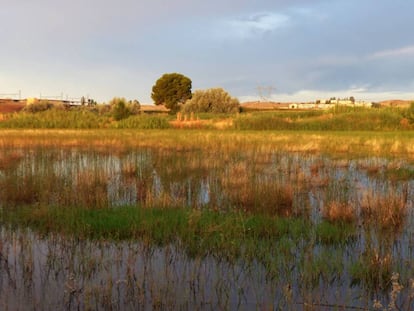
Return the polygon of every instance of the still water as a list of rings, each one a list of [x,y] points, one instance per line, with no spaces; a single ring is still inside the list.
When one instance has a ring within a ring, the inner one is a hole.
[[[108,241],[86,240],[54,234],[42,236],[28,228],[14,228],[0,221],[0,310],[9,310],[215,310],[288,309],[295,310],[344,310],[348,307],[371,310],[376,300],[385,306],[391,302],[394,292],[400,309],[409,310],[413,307],[414,249],[413,199],[414,195],[413,167],[404,160],[376,158],[348,159],[333,159],[322,155],[290,153],[241,153],[219,156],[200,151],[186,152],[144,149],[118,153],[92,151],[39,149],[25,150],[9,150],[4,159],[9,159],[9,165],[0,165],[0,211],[20,205],[52,204],[65,206],[76,205],[90,207],[121,208],[126,205],[155,206],[184,206],[197,209],[210,208],[221,210],[240,209],[247,212],[273,204],[273,190],[288,189],[292,196],[288,210],[274,212],[291,217],[304,217],[316,225],[322,221],[324,207],[331,202],[346,203],[353,206],[357,215],[357,234],[354,240],[338,245],[325,244],[308,237],[300,241],[286,239],[275,241],[270,248],[256,259],[237,259],[230,262],[216,254],[199,257],[190,256],[179,243],[160,247],[139,241]],[[389,196],[400,197],[404,205],[404,222],[395,230],[382,230],[367,224],[362,212],[363,202]],[[404,286],[399,292],[390,279],[394,276],[395,283]],[[384,272],[375,278],[376,269]]]

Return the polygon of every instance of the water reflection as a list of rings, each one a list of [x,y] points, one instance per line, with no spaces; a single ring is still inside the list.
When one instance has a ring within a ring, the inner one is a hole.
[[[279,153],[214,155],[198,152],[181,152],[144,149],[119,154],[65,150],[36,149],[10,151],[10,162],[0,164],[0,211],[14,206],[43,204],[73,206],[121,208],[126,205],[165,207],[176,206],[225,210],[234,209],[293,217],[303,217],[316,226],[323,223],[324,217],[341,217],[342,210],[326,212],[326,206],[350,206],[355,214],[356,233],[353,241],[335,244],[318,238],[318,229],[297,241],[284,237],[259,251],[256,257],[228,262],[215,254],[200,258],[189,256],[179,244],[157,247],[136,241],[118,242],[89,241],[55,235],[41,236],[27,229],[13,229],[2,223],[0,236],[0,309],[18,310],[24,308],[35,310],[84,309],[99,310],[200,309],[225,310],[234,309],[249,310],[253,309],[318,310],[328,305],[370,308],[375,298],[387,305],[392,287],[390,280],[394,272],[400,273],[399,280],[405,287],[397,297],[402,310],[408,310],[412,307],[410,282],[414,275],[414,235],[413,212],[414,181],[399,174],[405,170],[412,171],[413,167],[401,160],[377,159],[335,160],[321,155]],[[396,214],[389,214],[391,203],[396,205]],[[382,213],[375,214],[381,204],[385,206]]]
[[[370,307],[373,297],[362,298],[364,286],[350,286],[347,269],[341,268],[344,261],[351,260],[351,255],[334,248],[328,249],[317,249],[308,244],[297,250],[294,257],[278,255],[279,266],[273,272],[258,262],[239,261],[230,263],[215,257],[191,258],[174,246],[159,248],[138,242],[111,242],[81,240],[54,235],[40,236],[29,230],[11,230],[2,226],[1,232],[0,299],[3,310],[109,310],[150,310],[154,309],[185,310],[203,309],[214,310],[242,310],[261,309],[306,310],[313,304],[315,309],[323,309],[324,305],[363,307]],[[363,253],[370,260],[377,260],[377,271],[372,271],[371,277],[374,284],[382,284],[380,278],[388,274],[387,265],[389,247],[384,254],[373,255]],[[376,298],[385,300],[377,293]],[[336,271],[333,275],[329,270]]]

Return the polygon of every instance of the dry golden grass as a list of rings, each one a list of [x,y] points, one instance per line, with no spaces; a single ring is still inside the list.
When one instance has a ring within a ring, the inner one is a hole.
[[[322,160],[315,162],[310,165],[310,172],[312,177],[315,177],[319,175],[320,170],[324,168],[325,164]]]
[[[408,108],[412,102],[412,100],[399,100],[395,99],[393,100],[388,100],[382,101],[379,103],[381,106],[382,107],[393,107]]]
[[[379,225],[382,229],[399,230],[403,225],[405,217],[407,214],[407,201],[408,193],[404,190],[402,194],[395,191],[386,193],[365,192],[361,204],[361,215],[364,221],[369,224]]]
[[[173,130],[67,130],[19,130],[1,129],[0,134],[0,148],[15,147],[47,146],[56,147],[77,147],[81,148],[94,147],[108,148],[112,150],[130,147],[179,148],[179,147],[208,149],[215,148],[225,148],[235,150],[247,150],[265,146],[270,150],[278,150],[304,152],[321,152],[333,154],[341,154],[347,157],[354,155],[401,156],[405,158],[414,159],[414,133],[409,132],[399,133],[375,133],[317,132],[251,132],[245,131],[241,132],[210,130],[185,130],[181,131]]]
[[[322,217],[327,220],[331,222],[342,222],[351,223],[355,221],[356,219],[356,214],[354,206],[353,206],[349,203],[339,202],[335,201],[331,201],[324,205],[323,209],[322,210]]]
[[[248,162],[241,162],[230,165],[226,173],[221,176],[221,183],[223,190],[226,194],[229,201],[230,205],[245,212],[261,213],[270,215],[289,216],[294,215],[293,204],[294,191],[292,186],[277,180],[270,180],[264,181],[256,180],[249,167]]]
[[[121,171],[122,175],[128,178],[130,178],[136,176],[137,172],[137,166],[133,163],[129,162],[125,162],[123,163],[122,164]]]
[[[103,208],[108,206],[108,176],[102,172],[98,173],[94,171],[90,170],[85,170],[77,174],[76,179],[74,186],[74,190],[77,195],[74,197],[76,201],[75,203],[79,204],[82,206],[88,206],[94,208]]]

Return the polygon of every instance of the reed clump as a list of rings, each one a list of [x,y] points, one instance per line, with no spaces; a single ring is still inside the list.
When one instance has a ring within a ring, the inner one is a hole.
[[[14,178],[6,180],[4,179],[0,180],[0,204],[5,204],[10,207],[13,207],[21,205],[29,205],[38,203],[40,199],[40,195],[39,186],[36,181],[32,176],[26,176],[17,180]]]
[[[407,189],[400,191],[395,190],[393,191],[389,191],[385,194],[371,191],[364,193],[361,204],[361,215],[365,223],[376,226],[378,226],[382,229],[399,231],[403,225],[408,211],[407,198],[408,200],[408,193]]]
[[[329,176],[328,180],[329,180],[325,193],[325,200],[321,209],[321,213],[323,218],[329,221],[334,222],[339,222],[350,223],[355,222],[357,218],[355,204],[353,204],[352,198],[353,190],[354,192],[353,186],[349,179],[345,177],[338,179],[333,176]]]
[[[288,216],[293,215],[294,203],[294,194],[293,187],[289,184],[285,184],[279,180],[275,179],[271,179],[267,180],[258,178],[253,172],[246,161],[231,164],[228,168],[227,173],[221,176],[221,184],[224,191],[224,194],[228,201],[229,206],[238,210],[251,213],[262,213],[271,215]]]
[[[109,206],[108,197],[108,176],[103,172],[99,172],[88,170],[78,172],[73,186],[73,190],[76,194],[76,196],[71,196],[69,200],[71,204],[85,207],[94,208],[104,208]]]
[[[322,211],[322,217],[327,220],[331,222],[338,222],[351,223],[355,222],[357,218],[356,211],[354,206],[348,202],[331,201],[323,206]]]
[[[372,293],[380,291],[384,291],[388,289],[390,284],[389,281],[391,277],[392,273],[393,260],[391,254],[388,253],[384,254],[380,254],[377,250],[373,249],[369,249],[362,253],[357,262],[353,264],[350,270],[353,279],[352,282],[354,284],[360,284],[370,292]]]

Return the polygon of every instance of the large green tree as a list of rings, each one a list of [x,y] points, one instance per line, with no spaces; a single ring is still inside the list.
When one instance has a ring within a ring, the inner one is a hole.
[[[177,73],[167,73],[162,76],[158,79],[153,87],[151,96],[157,106],[163,104],[173,112],[177,111],[179,108],[179,104],[182,103],[191,98],[192,81],[187,77],[181,74]]]

